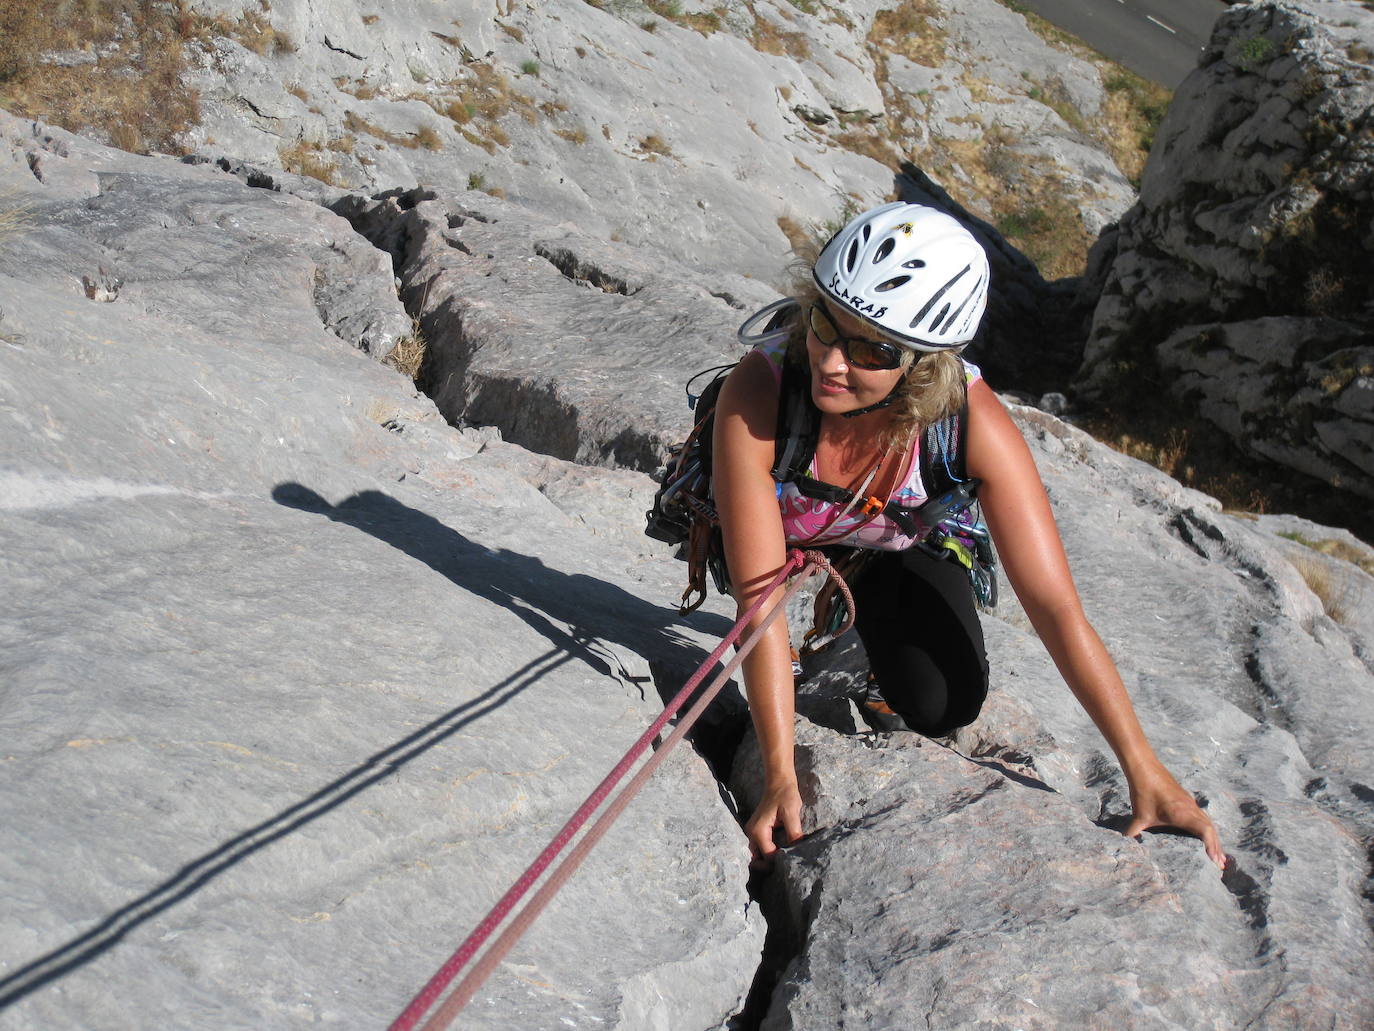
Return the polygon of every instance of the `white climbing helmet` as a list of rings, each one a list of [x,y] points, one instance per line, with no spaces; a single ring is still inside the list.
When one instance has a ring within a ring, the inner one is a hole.
[[[814,267],[814,279],[824,294],[895,341],[917,350],[929,352],[960,348],[974,337],[986,307],[990,274],[986,253],[973,235],[951,216],[929,207],[894,201],[856,216],[825,245]]]

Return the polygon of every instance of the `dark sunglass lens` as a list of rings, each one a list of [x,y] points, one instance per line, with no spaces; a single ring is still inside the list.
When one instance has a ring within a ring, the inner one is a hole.
[[[852,363],[861,368],[871,370],[882,370],[894,368],[900,363],[894,347],[884,343],[860,338],[850,338],[847,349]]]
[[[838,333],[830,324],[828,319],[819,305],[813,305],[810,310],[809,317],[810,328],[820,341],[827,346],[833,346]]]

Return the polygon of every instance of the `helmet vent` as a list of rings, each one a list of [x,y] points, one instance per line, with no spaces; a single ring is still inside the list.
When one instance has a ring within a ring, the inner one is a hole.
[[[901,286],[910,281],[911,277],[908,275],[901,275],[885,281],[874,288],[875,292],[886,292]]]
[[[914,330],[943,297],[956,283],[960,279],[971,271],[971,265],[966,265],[933,294],[910,322],[909,327]],[[937,326],[949,310],[950,305],[946,304],[939,315],[931,323],[932,327]]]
[[[860,245],[858,239],[851,242],[846,255],[846,271],[852,273],[856,264]]]
[[[872,260],[872,264],[878,264],[885,260],[892,252],[897,242],[891,237],[887,237],[879,246],[876,251]]]
[[[902,263],[903,268],[918,270],[926,266],[926,262],[920,258],[915,258]]]

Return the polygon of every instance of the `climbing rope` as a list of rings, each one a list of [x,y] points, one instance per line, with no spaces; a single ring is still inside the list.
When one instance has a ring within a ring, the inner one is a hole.
[[[770,626],[813,573],[822,570],[836,577],[828,561],[818,552],[791,551],[778,574],[705,661],[537,857],[391,1025],[388,1031],[411,1031],[540,876],[548,869],[582,826],[603,803],[640,754],[649,747],[731,645],[740,638],[749,621],[759,613],[772,593],[799,568],[802,572],[768,611],[758,626],[740,642],[735,654],[705,689],[695,703],[535,893],[427,1021],[420,1031],[443,1031],[575,870],[675,745],[684,737]]]

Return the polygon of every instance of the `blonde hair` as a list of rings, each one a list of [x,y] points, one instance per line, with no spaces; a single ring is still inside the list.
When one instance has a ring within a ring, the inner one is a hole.
[[[904,376],[894,389],[893,400],[890,406],[891,421],[882,441],[883,446],[900,450],[911,446],[923,428],[959,411],[965,399],[965,372],[963,364],[956,351],[920,352],[902,346]],[[787,347],[787,361],[799,364],[809,379],[809,361],[806,350],[807,322],[804,314],[812,304],[820,301],[822,294],[811,275],[811,264],[802,255],[793,266],[793,295],[802,313],[792,325]]]

